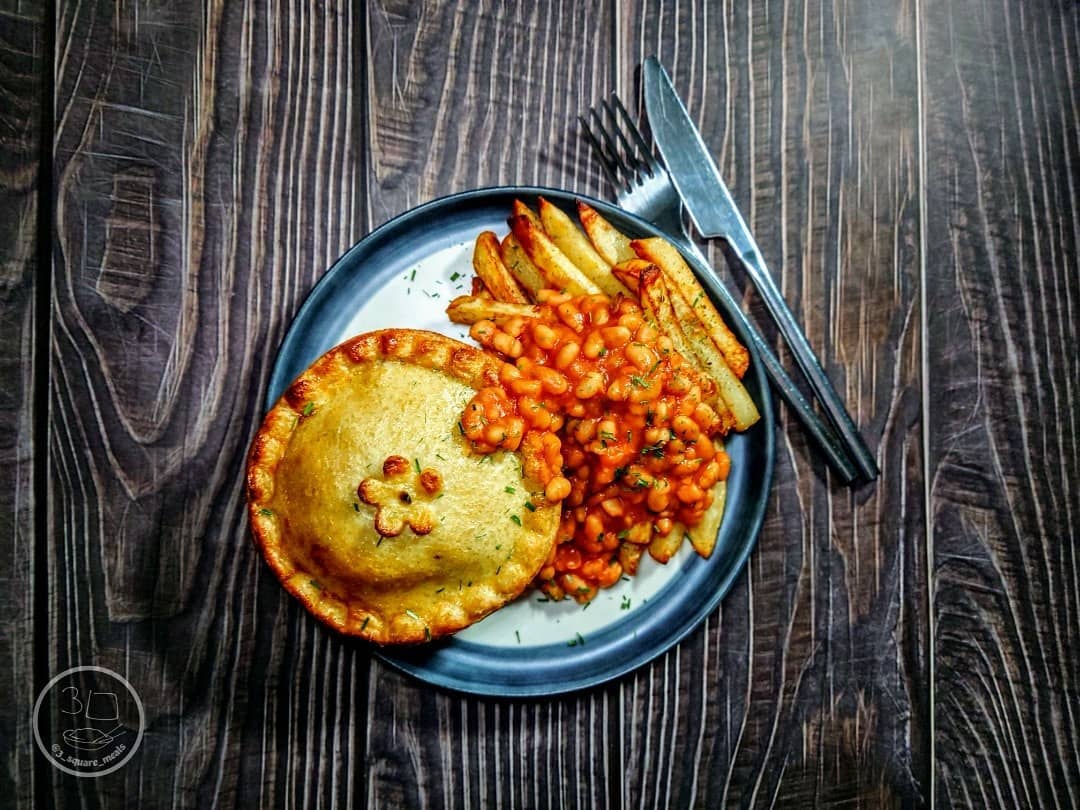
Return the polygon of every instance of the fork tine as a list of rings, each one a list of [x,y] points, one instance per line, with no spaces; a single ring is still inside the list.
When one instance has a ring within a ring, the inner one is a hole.
[[[610,165],[620,173],[622,179],[614,184],[617,190],[628,193],[632,190],[636,179],[637,170],[632,157],[627,155],[625,150],[621,150],[611,132],[614,131],[616,136],[621,135],[617,127],[613,127],[604,123],[603,116],[594,107],[590,112],[594,127],[599,132],[608,154]],[[629,156],[630,162],[626,162]]]
[[[623,122],[644,158],[644,166],[651,177],[655,172],[656,162],[652,152],[639,129],[616,94],[612,93],[611,98],[615,107],[621,115]]]
[[[584,132],[590,143],[608,181],[617,192],[623,192],[627,190],[626,183],[620,181],[612,167],[621,169],[617,155],[612,148],[611,152],[614,157],[610,157],[605,151],[605,147],[596,136],[585,117],[577,116]],[[610,146],[610,139],[603,127],[599,126],[598,128]],[[595,117],[595,111],[591,111]]]
[[[636,181],[640,181],[640,176],[644,173],[651,176],[652,172],[637,156],[635,146],[627,139],[614,108],[605,100],[601,100],[601,106],[606,113],[611,123],[611,128],[621,146],[621,152],[624,156],[623,161],[626,166],[626,170]],[[621,105],[616,94],[612,93],[611,97],[621,109]],[[612,146],[612,150],[619,151],[618,147]]]

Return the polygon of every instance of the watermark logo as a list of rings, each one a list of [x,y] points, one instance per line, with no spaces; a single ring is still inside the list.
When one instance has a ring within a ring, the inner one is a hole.
[[[112,670],[96,666],[80,666],[65,671],[52,679],[37,697],[33,713],[33,730],[37,746],[56,768],[78,777],[99,777],[117,770],[129,761],[138,749],[145,727],[144,708],[135,690],[127,680]]]

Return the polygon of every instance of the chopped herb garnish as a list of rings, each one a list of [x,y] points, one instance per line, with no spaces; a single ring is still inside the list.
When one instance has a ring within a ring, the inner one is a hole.
[[[515,636],[518,644],[522,643],[521,642],[520,632],[517,630],[515,630]]]
[[[457,281],[460,277],[461,279],[461,274],[455,271],[451,274],[450,279],[452,281]]]
[[[504,487],[504,492],[508,493],[509,494],[515,494],[516,492],[515,488],[512,486],[506,485],[508,486]]]
[[[634,387],[641,388],[647,388],[649,384],[645,378],[639,375],[631,375],[629,379],[631,383]]]
[[[703,293],[699,291],[695,297],[694,301],[692,302],[691,307],[696,307],[697,304],[701,298],[703,294]]]
[[[354,511],[358,512],[362,511],[360,509],[359,503],[353,501],[353,505]]]
[[[628,467],[624,466],[616,467],[614,474],[614,480],[618,481],[627,475],[628,471]]]
[[[416,277],[416,270],[414,267],[411,272],[410,277],[410,281],[414,281]]]
[[[528,510],[534,512],[536,511],[536,506],[530,501],[526,501],[523,506]]]
[[[602,357],[607,355],[606,354],[608,353],[608,349],[605,347],[601,347],[598,352],[598,356]]]
[[[317,589],[321,591],[323,586],[316,580],[314,579],[310,579],[312,580],[309,580],[311,585]]]
[[[585,645],[585,640],[580,633],[575,633],[575,638],[569,641],[567,645],[572,647],[574,646]]]
[[[662,458],[664,455],[664,444],[659,442],[655,444],[644,446],[641,450],[641,454],[644,455],[650,454],[657,458]]]
[[[421,473],[421,467],[420,463],[418,459],[414,458],[413,461],[413,465],[418,475]]]
[[[268,508],[260,508],[259,512],[260,516],[271,517],[274,515],[273,511]]]
[[[438,453],[436,453],[436,458],[440,460],[444,461],[447,460]]]
[[[432,637],[431,632],[429,627],[425,625],[424,629],[425,639],[426,641],[430,641]]]
[[[620,605],[620,610],[629,610],[631,606],[631,599],[627,596],[623,596],[622,601]]]
[[[498,575],[501,571],[501,569],[502,565],[500,564],[496,569],[495,574]]]
[[[459,420],[457,424],[459,431],[462,436],[466,435],[466,434],[465,430],[461,421]]]
[[[302,412],[302,416],[309,416],[315,411],[315,406],[313,402],[308,402],[305,406]]]
[[[630,533],[628,529],[624,529],[617,533],[617,538],[621,540],[627,539]]]
[[[518,515],[515,514],[510,516],[511,521],[512,521],[519,526],[523,525],[521,519]]]
[[[364,620],[361,625],[360,630],[362,633],[368,624],[370,620],[370,616],[364,618]]]
[[[602,441],[615,441],[615,435],[608,431],[600,431],[599,435]]]
[[[442,593],[445,589],[445,587],[438,587],[440,588],[436,589],[435,593]]]

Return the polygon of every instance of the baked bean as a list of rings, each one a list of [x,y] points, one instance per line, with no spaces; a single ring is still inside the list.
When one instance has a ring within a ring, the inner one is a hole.
[[[583,353],[586,358],[593,360],[597,359],[606,349],[603,336],[599,330],[595,330],[588,334],[583,345]]]
[[[541,397],[541,385],[539,380],[531,379],[519,378],[508,381],[507,386],[514,394],[521,396],[527,396],[535,399]]]
[[[564,370],[576,359],[580,351],[581,347],[579,343],[570,340],[562,345],[555,356],[555,360],[554,364],[556,368]]]
[[[580,400],[586,400],[590,399],[598,394],[603,390],[604,382],[603,376],[598,372],[592,371],[583,376],[581,380],[575,388],[574,394]]]
[[[567,326],[577,332],[583,331],[585,324],[585,317],[583,313],[569,301],[559,305],[556,309],[559,319]]]
[[[652,370],[657,362],[657,354],[640,342],[635,342],[628,345],[625,350],[625,355],[628,360],[641,371],[648,371]]]
[[[533,338],[538,347],[546,350],[550,350],[554,348],[558,340],[558,336],[554,329],[544,323],[535,323],[532,330]]]
[[[703,498],[704,492],[697,484],[687,480],[676,489],[676,496],[683,504],[692,504],[700,502]]]
[[[698,423],[688,416],[680,414],[676,416],[672,422],[672,426],[678,436],[686,441],[693,441],[697,439],[700,434]]]
[[[557,395],[565,393],[568,389],[569,383],[566,377],[558,371],[547,367],[538,365],[532,371],[532,375],[535,379],[539,380],[544,390],[552,394]]]
[[[610,383],[607,389],[607,395],[608,399],[618,402],[626,401],[629,397],[631,392],[631,385],[629,380],[625,377],[621,376]]]
[[[537,578],[541,588],[553,598],[591,599],[598,587],[609,587],[624,574],[619,558],[624,543],[634,544],[637,555],[656,532],[663,537],[672,531],[675,519],[689,527],[697,524],[712,501],[711,487],[727,476],[731,461],[713,438],[729,428],[704,398],[716,396],[715,387],[676,351],[670,338],[645,319],[641,307],[629,297],[596,295],[573,297],[559,291],[543,290],[537,294],[538,317],[476,322],[469,331],[477,341],[513,360],[499,371],[500,385],[479,390],[461,416],[461,430],[479,453],[521,447],[525,475],[539,483],[548,502],[563,504],[557,543]]]
[[[621,325],[603,327],[599,330],[605,346],[609,349],[614,349],[619,348],[627,344],[630,340],[632,336],[632,331],[625,326]]]
[[[670,485],[666,479],[662,478],[655,479],[647,497],[647,505],[650,510],[658,513],[667,508],[670,502]]]
[[[545,288],[538,291],[536,297],[538,302],[542,304],[547,304],[554,307],[571,300],[571,296],[567,293],[552,289]]]
[[[520,337],[526,327],[527,323],[526,319],[519,316],[514,316],[507,319],[501,323],[501,329],[505,332],[513,337]]]
[[[600,504],[605,513],[612,517],[619,517],[625,514],[625,507],[621,500],[614,498],[609,498],[604,500]]]
[[[547,500],[553,503],[564,500],[571,493],[571,486],[569,481],[563,476],[555,476],[550,480],[545,488],[545,496]]]

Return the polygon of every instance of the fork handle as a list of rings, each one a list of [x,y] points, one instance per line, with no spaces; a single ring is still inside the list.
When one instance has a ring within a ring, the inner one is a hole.
[[[695,244],[689,239],[676,239],[680,246],[693,257],[705,272],[699,274],[706,287],[725,304],[725,309],[739,321],[745,333],[756,348],[765,370],[773,386],[794,412],[806,431],[846,486],[860,477],[858,471],[848,456],[836,431],[818,416],[810,402],[806,399],[783,367],[770,346],[746,316],[724,284],[720,282],[708,261]]]

